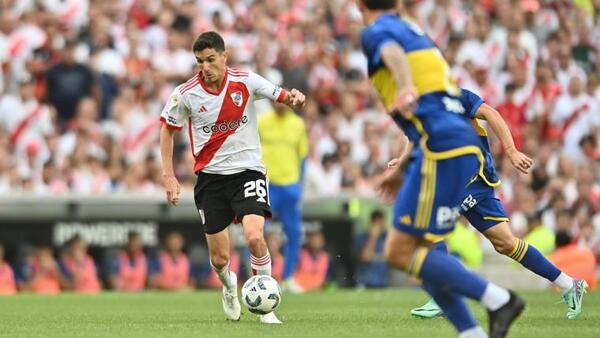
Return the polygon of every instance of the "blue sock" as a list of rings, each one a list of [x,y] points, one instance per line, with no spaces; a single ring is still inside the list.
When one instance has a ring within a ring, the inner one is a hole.
[[[478,325],[469,309],[465,303],[463,298],[457,294],[446,291],[430,283],[424,282],[423,287],[433,298],[442,309],[444,314],[453,325],[459,333],[477,326]]]
[[[515,260],[534,273],[547,279],[552,282],[556,280],[561,273],[562,272],[549,261],[534,247],[524,241],[519,239],[512,253],[508,254],[507,256]]]
[[[466,269],[456,258],[438,250],[430,250],[423,247],[416,250],[414,254],[407,270],[411,275],[419,277],[426,283],[430,283],[440,288],[445,288],[450,292],[458,294],[472,299],[481,300],[487,286],[487,282],[472,272]]]

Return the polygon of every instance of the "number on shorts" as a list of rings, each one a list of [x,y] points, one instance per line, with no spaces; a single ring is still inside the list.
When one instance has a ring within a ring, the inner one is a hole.
[[[259,179],[255,181],[249,181],[244,184],[244,196],[245,198],[257,196],[257,202],[267,203],[267,194],[266,183],[264,179]]]

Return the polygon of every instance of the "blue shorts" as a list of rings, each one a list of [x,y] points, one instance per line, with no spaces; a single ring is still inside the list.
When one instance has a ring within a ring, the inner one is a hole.
[[[405,174],[404,183],[398,194],[394,210],[394,227],[403,232],[432,241],[440,240],[444,235],[453,230],[455,223],[460,214],[460,205],[465,196],[465,188],[478,174],[480,166],[479,159],[474,155],[466,155],[440,160],[431,159],[421,155],[412,157]]]
[[[494,188],[488,185],[479,177],[465,189],[465,197],[461,205],[461,212],[476,229],[481,233],[498,224],[509,220],[506,212],[500,200],[496,197]]]

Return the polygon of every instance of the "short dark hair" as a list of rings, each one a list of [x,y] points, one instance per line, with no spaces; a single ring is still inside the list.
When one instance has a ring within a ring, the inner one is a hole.
[[[572,242],[572,239],[568,232],[561,230],[556,233],[555,242],[555,246],[558,248],[568,245]]]
[[[385,10],[394,9],[396,5],[396,0],[362,0],[362,2],[368,9],[373,10]]]
[[[222,37],[218,33],[213,31],[203,33],[198,37],[194,43],[193,48],[193,52],[201,51],[207,49],[213,49],[219,52],[225,51],[225,43]]]
[[[385,216],[384,212],[380,209],[377,209],[373,210],[370,216],[370,218],[371,222],[375,221],[379,219],[384,219],[385,217]]]

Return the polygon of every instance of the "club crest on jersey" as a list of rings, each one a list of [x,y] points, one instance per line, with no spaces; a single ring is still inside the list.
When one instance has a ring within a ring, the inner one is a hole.
[[[233,102],[236,106],[241,107],[243,103],[243,96],[241,92],[239,91],[237,91],[231,94],[231,98]]]

